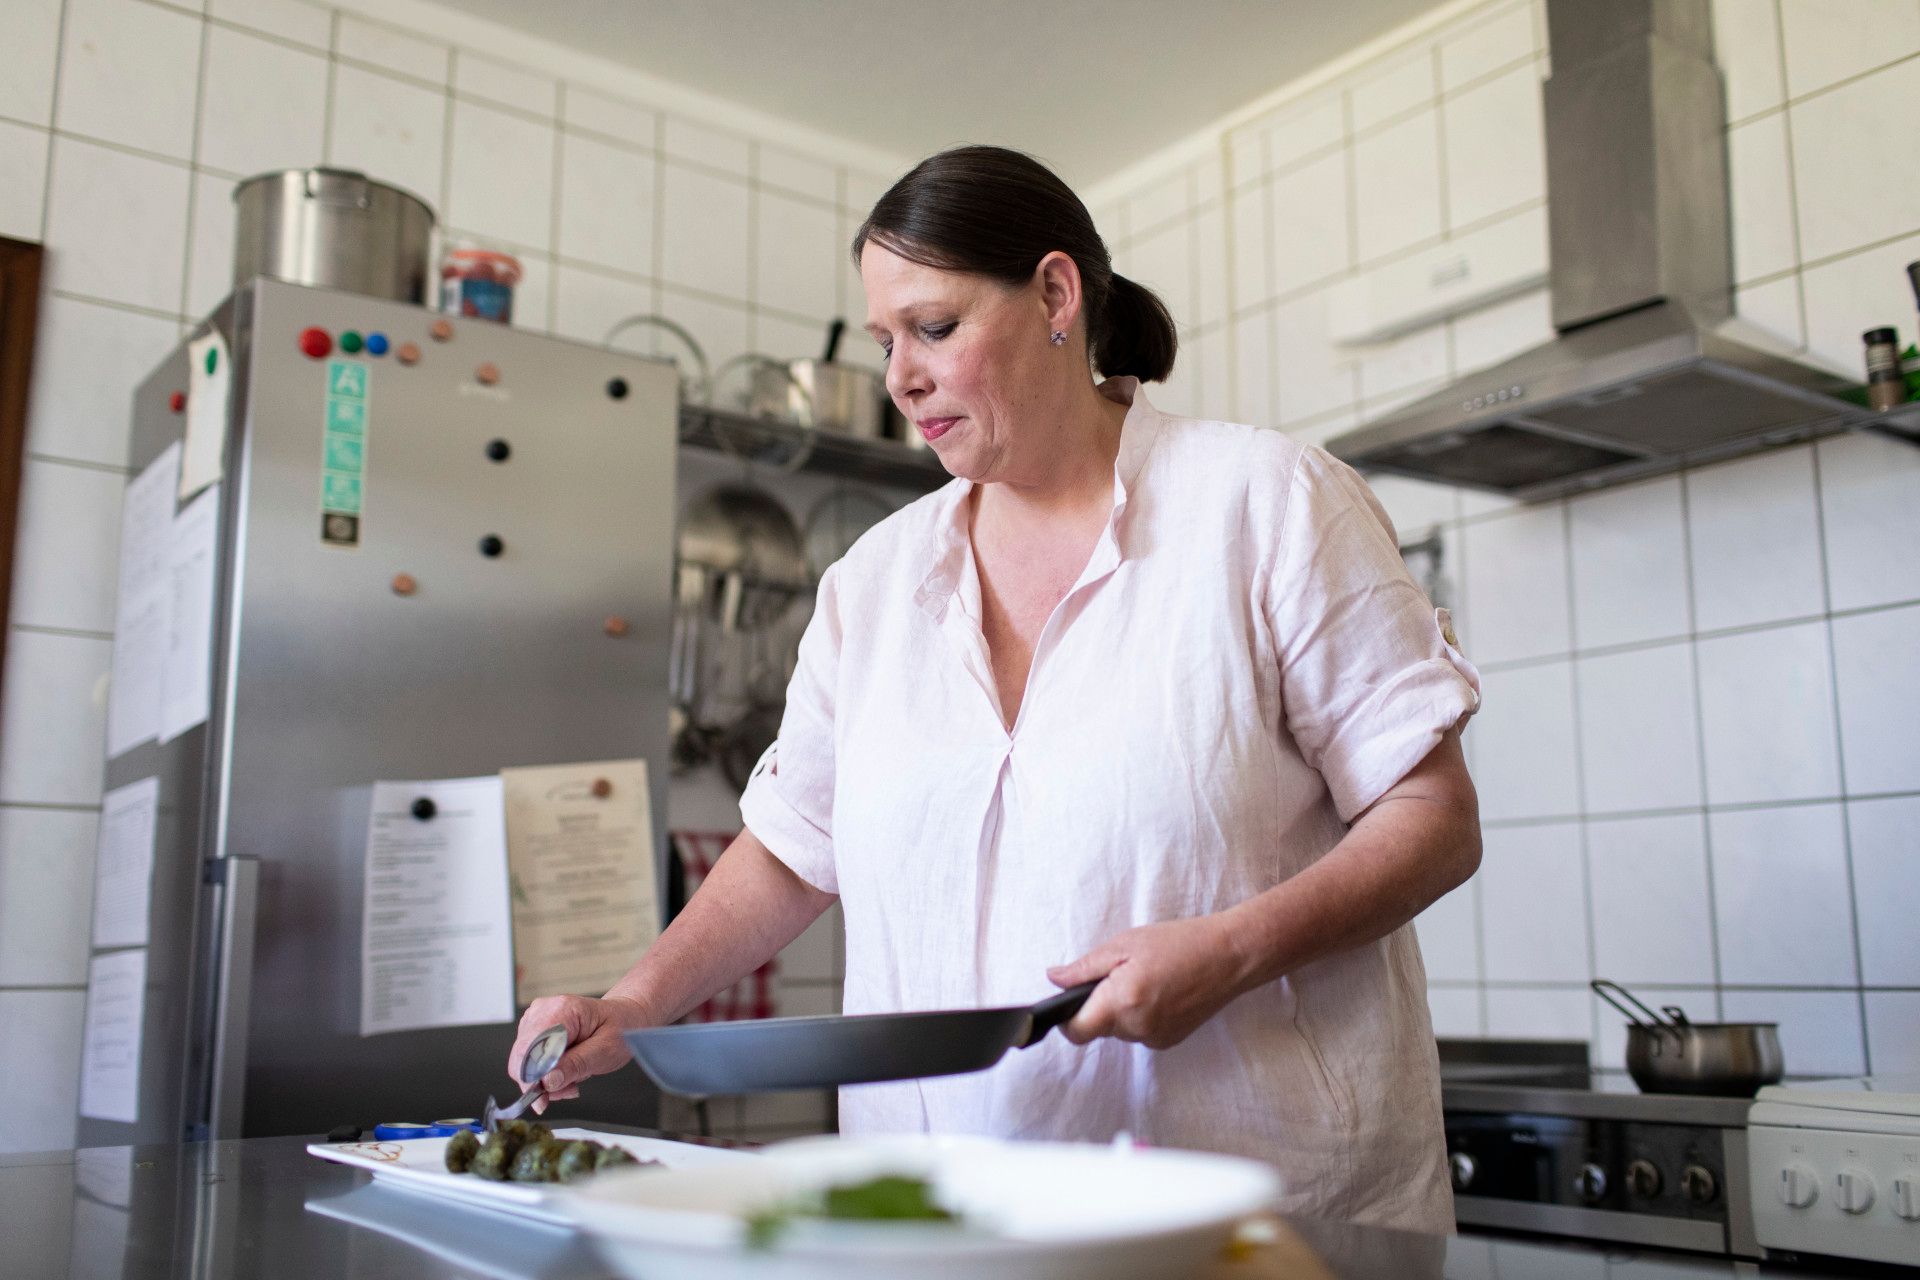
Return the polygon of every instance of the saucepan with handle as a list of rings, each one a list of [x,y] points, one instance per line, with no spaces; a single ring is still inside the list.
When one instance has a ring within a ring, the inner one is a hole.
[[[1665,1006],[1658,1014],[1615,982],[1597,978],[1590,984],[1593,991],[1627,1017],[1627,1070],[1635,1082],[1645,1092],[1751,1097],[1762,1086],[1781,1080],[1785,1066],[1776,1023],[1695,1023],[1677,1006]]]
[[[1062,991],[1033,1005],[955,1011],[784,1018],[670,1026],[629,1031],[624,1037],[633,1056],[657,1085],[672,1093],[696,1096],[806,1089],[967,1073],[992,1067],[1010,1048],[1030,1048],[1077,1013],[1098,983],[1091,982]]]

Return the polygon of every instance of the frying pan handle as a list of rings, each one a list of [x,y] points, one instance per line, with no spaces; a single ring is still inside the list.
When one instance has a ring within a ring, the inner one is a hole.
[[[1023,1048],[1030,1047],[1041,1040],[1048,1032],[1070,1020],[1083,1006],[1100,981],[1096,980],[1066,989],[1035,1004],[1031,1010],[1031,1027],[1029,1033],[1018,1047]]]

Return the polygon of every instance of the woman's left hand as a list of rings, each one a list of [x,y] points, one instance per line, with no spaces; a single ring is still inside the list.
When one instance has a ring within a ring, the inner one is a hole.
[[[1068,1039],[1080,1045],[1105,1035],[1163,1050],[1178,1044],[1240,993],[1245,971],[1225,916],[1214,914],[1132,928],[1106,941],[1076,961],[1049,969],[1048,978],[1063,988],[1097,979],[1101,980],[1077,1015],[1061,1028]]]

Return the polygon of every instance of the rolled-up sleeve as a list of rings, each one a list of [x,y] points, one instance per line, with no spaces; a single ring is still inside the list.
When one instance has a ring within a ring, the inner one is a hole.
[[[1445,610],[1436,610],[1405,569],[1390,520],[1357,473],[1319,448],[1307,448],[1296,459],[1272,567],[1266,576],[1266,608],[1279,653],[1286,724],[1307,761],[1323,775],[1343,821],[1351,822],[1412,769],[1453,729],[1479,708],[1479,673],[1457,648]]]
[[[806,882],[825,893],[838,893],[832,830],[835,772],[834,701],[841,646],[836,564],[828,569],[818,586],[815,610],[799,645],[797,667],[788,688],[779,736],[757,764],[739,803],[744,824],[771,852]]]

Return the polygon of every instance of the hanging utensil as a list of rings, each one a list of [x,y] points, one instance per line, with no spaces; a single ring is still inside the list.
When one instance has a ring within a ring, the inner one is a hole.
[[[703,405],[708,403],[712,380],[709,361],[703,348],[690,332],[675,321],[657,314],[643,313],[626,317],[616,322],[601,340],[601,346],[613,347],[615,338],[632,329],[651,327],[667,333],[680,343],[689,358],[690,368],[681,368],[678,357],[670,357],[680,373],[680,396],[682,405]]]
[[[1658,1014],[1616,982],[1595,978],[1590,989],[1627,1017],[1626,1068],[1636,1084],[1647,1092],[1751,1097],[1761,1086],[1779,1081],[1785,1072],[1776,1023],[1696,1023],[1677,1006],[1667,1006]]]

